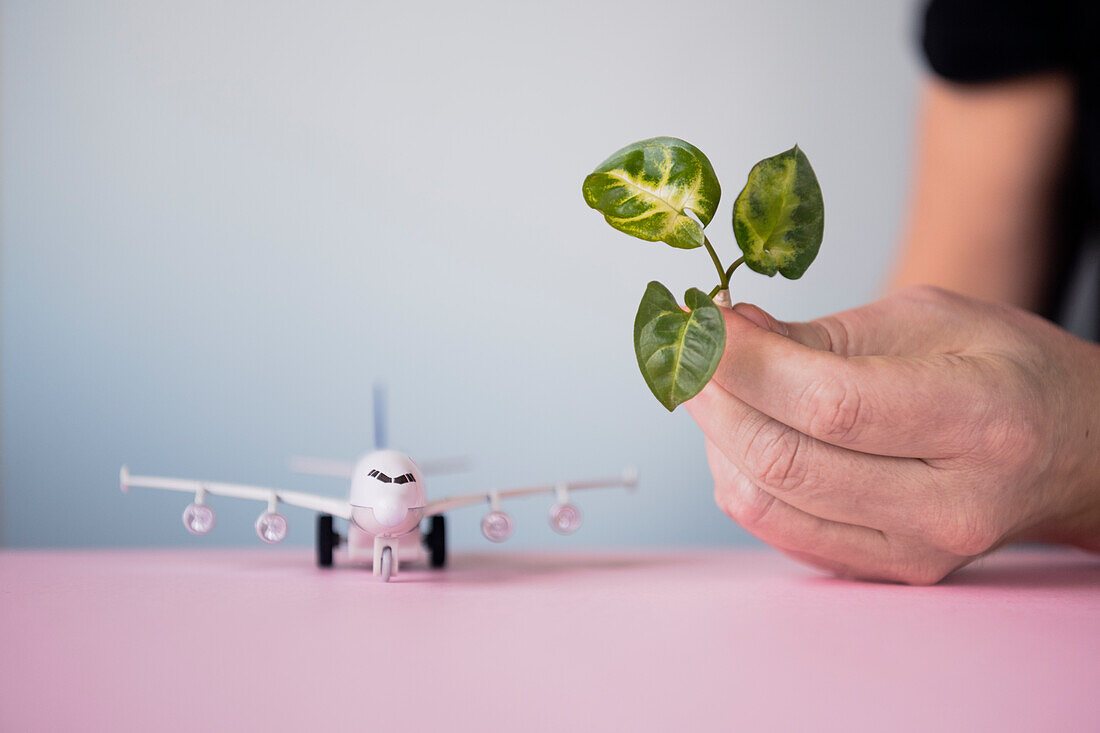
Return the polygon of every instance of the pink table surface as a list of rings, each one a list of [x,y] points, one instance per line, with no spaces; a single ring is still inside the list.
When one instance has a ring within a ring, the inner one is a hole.
[[[822,577],[766,550],[457,555],[448,571],[408,570],[387,586],[357,568],[318,571],[303,550],[0,552],[0,731],[305,730],[587,730],[1100,731],[1100,558],[1070,551],[1005,551],[961,572],[941,586],[921,588],[848,582]]]

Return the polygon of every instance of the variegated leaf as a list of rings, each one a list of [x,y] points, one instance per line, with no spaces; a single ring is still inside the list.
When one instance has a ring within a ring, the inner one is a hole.
[[[583,193],[587,204],[602,213],[612,227],[646,241],[662,241],[674,247],[688,249],[702,246],[704,239],[703,229],[712,219],[718,206],[721,194],[719,182],[710,162],[700,150],[685,141],[670,137],[658,137],[637,142],[618,151],[602,163],[583,182]],[[689,215],[690,210],[698,220]]]
[[[637,360],[644,379],[659,402],[671,412],[679,405],[698,394],[712,377],[721,359],[726,343],[725,321],[721,312],[707,294],[693,287],[684,294],[687,311],[680,307],[672,293],[658,281],[649,283],[638,309],[634,326],[634,337]]]
[[[816,257],[823,237],[823,198],[816,176],[806,156],[796,145],[792,149],[758,162],[750,172],[747,183],[734,204],[733,227],[738,244],[745,256],[745,263],[755,271],[771,276],[777,272],[790,279],[799,279]]]

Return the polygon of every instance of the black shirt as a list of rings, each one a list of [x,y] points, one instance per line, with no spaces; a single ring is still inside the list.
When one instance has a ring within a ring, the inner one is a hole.
[[[1012,78],[1045,71],[1063,71],[1073,78],[1076,92],[1076,123],[1057,216],[1052,273],[1042,314],[1055,318],[1065,307],[1064,299],[1087,242],[1100,233],[1100,0],[931,0],[925,11],[922,39],[924,51],[933,72],[953,82],[976,83]]]

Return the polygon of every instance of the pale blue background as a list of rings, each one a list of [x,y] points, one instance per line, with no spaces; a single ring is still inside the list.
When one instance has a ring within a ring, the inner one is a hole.
[[[518,527],[513,546],[716,544],[752,541],[715,508],[699,432],[683,409],[669,417],[649,394],[634,364],[630,325],[646,281],[658,277],[678,291],[714,279],[706,254],[640,243],[609,229],[579,196],[582,176],[619,145],[657,134],[684,136],[709,153],[726,190],[711,236],[728,262],[734,258],[729,209],[752,163],[798,142],[815,164],[827,201],[826,239],[815,267],[797,284],[739,271],[734,293],[787,318],[811,317],[872,299],[891,256],[904,195],[918,57],[912,39],[915,8],[908,2],[815,2],[339,3],[189,2],[4,2],[2,20],[0,398],[2,402],[2,542],[7,545],[253,544],[257,505],[216,499],[220,523],[210,538],[192,539],[179,524],[185,496],[117,491],[117,469],[342,492],[341,482],[290,475],[284,461],[293,452],[348,459],[369,446],[371,382],[382,378],[390,388],[392,442],[422,458],[468,452],[476,470],[431,484],[432,494],[611,472],[634,463],[643,477],[640,491],[579,496],[587,524],[574,538],[558,539],[546,526],[544,500],[512,504]],[[478,510],[465,510],[450,525],[457,546],[481,545]],[[310,543],[312,516],[290,509],[292,542]]]

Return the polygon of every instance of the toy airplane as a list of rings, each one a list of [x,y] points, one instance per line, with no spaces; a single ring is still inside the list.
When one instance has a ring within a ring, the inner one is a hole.
[[[487,491],[427,501],[425,490],[425,472],[405,453],[382,448],[384,435],[380,394],[375,390],[375,449],[353,463],[312,459],[292,459],[291,468],[297,472],[351,479],[348,499],[256,486],[153,476],[131,475],[126,465],[120,469],[120,485],[123,492],[138,487],[194,493],[196,499],[183,511],[183,524],[190,533],[204,535],[214,527],[214,510],[205,502],[208,495],[267,501],[267,508],[254,523],[257,536],[268,544],[280,543],[288,534],[288,520],[276,510],[281,503],[317,511],[316,563],[323,568],[333,565],[333,550],[346,540],[350,561],[371,563],[374,575],[387,582],[398,573],[400,561],[421,560],[423,547],[433,569],[446,565],[446,532],[443,514],[454,509],[486,502],[491,510],[481,520],[482,533],[491,542],[503,542],[513,534],[513,519],[501,509],[501,499],[545,493],[555,493],[556,501],[550,509],[550,525],[559,534],[571,534],[579,528],[582,519],[578,508],[570,500],[570,491],[596,488],[637,486],[637,473],[630,468],[617,477]],[[339,537],[334,528],[334,516],[348,520],[347,538]],[[436,473],[457,467],[456,461],[436,462]],[[421,534],[421,522],[426,519],[430,521],[428,532]]]

